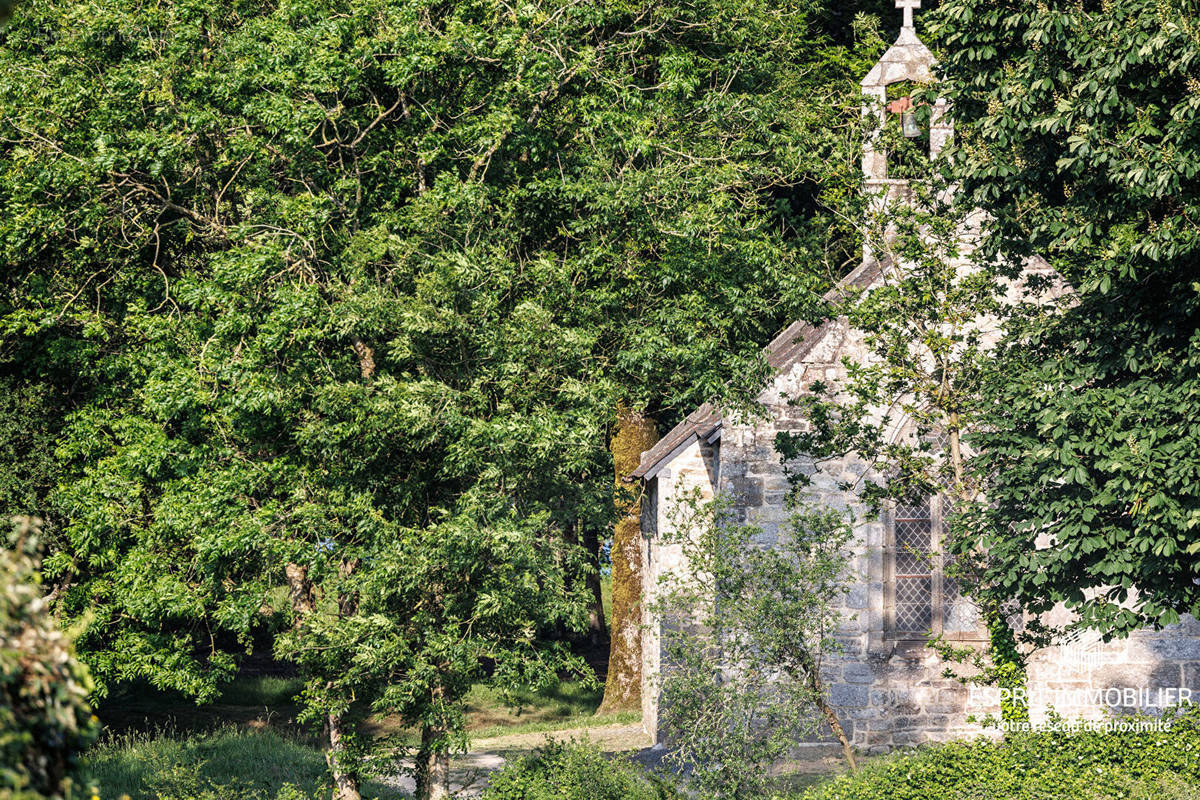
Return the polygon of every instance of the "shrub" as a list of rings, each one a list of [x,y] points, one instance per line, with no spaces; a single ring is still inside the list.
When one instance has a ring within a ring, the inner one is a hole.
[[[808,790],[799,797],[803,800],[978,800],[998,798],[1009,800],[1106,800],[1110,798],[1154,798],[1158,800],[1194,800],[1200,792],[1200,709],[1194,708],[1170,716],[1170,729],[1158,731],[1036,731],[1009,735],[1002,743],[983,740],[930,746],[877,761],[855,774],[843,775]],[[1152,719],[1143,717],[1121,718],[1130,721]]]
[[[94,740],[97,724],[85,699],[93,686],[85,667],[76,660],[70,638],[60,631],[43,598],[35,555],[35,523],[19,520],[9,547],[0,550],[0,798],[35,796],[60,797],[68,794],[71,780],[76,774],[80,752]]]
[[[490,786],[484,793],[482,800],[677,800],[680,796],[669,784],[657,777],[648,775],[629,760],[618,758],[608,759],[593,746],[580,742],[558,743],[548,741],[539,751],[510,764],[493,776]]]

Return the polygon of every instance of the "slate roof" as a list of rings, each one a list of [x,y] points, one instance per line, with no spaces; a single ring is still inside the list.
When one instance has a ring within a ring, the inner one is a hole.
[[[719,409],[709,403],[704,403],[659,440],[654,446],[642,454],[639,467],[624,479],[631,482],[655,474],[659,465],[669,460],[680,450],[698,439],[706,439],[713,435],[722,424],[723,418]],[[764,354],[769,365],[777,372],[784,372],[807,356],[821,339],[831,323],[827,321],[814,325],[801,321],[795,321],[774,338],[764,349]],[[870,286],[880,274],[881,268],[877,261],[871,260],[858,267],[823,296],[826,302],[836,302],[845,298],[851,289],[856,290]]]

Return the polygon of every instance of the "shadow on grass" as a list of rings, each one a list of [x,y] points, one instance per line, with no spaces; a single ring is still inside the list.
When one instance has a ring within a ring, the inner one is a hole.
[[[117,734],[170,730],[180,733],[203,733],[231,726],[256,730],[271,728],[295,735],[301,731],[294,720],[301,707],[294,699],[304,685],[298,677],[240,676],[224,687],[216,701],[200,705],[193,700],[178,693],[158,690],[141,680],[119,684],[98,704],[96,711],[106,731]]]

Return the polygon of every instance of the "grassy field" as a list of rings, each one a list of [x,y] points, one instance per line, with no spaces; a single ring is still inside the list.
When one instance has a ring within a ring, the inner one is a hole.
[[[105,800],[127,794],[134,800],[298,800],[321,791],[326,771],[320,745],[312,733],[294,723],[298,707],[292,698],[301,690],[300,679],[270,676],[241,677],[227,688],[216,703],[200,706],[141,687],[129,687],[112,697],[100,710],[108,731],[88,756],[88,767]],[[565,682],[544,691],[517,693],[515,707],[508,707],[499,691],[479,684],[468,695],[468,727],[474,740],[509,734],[535,733],[637,721],[638,714],[594,716],[603,692],[598,684]],[[416,744],[415,732],[405,731],[395,719],[375,719],[370,727],[377,735],[398,734],[401,741]],[[405,796],[378,783],[367,786],[364,796],[384,800]]]
[[[294,698],[301,691],[302,683],[298,678],[273,676],[245,676],[224,687],[219,704],[248,707],[281,707],[294,703]]]
[[[535,693],[527,692],[519,693],[516,699],[519,705],[514,708],[507,705],[499,692],[489,687],[477,685],[467,697],[468,730],[473,738],[480,739],[516,733],[529,733],[632,722],[640,719],[640,711],[600,716],[594,716],[604,693],[601,685],[587,686],[579,682],[563,682],[555,686]]]
[[[320,744],[311,732],[296,725],[294,697],[302,687],[299,679],[273,676],[247,676],[229,685],[216,703],[200,706],[141,687],[128,687],[113,697],[99,710],[108,725],[103,739],[88,755],[87,767],[105,800],[128,796],[133,800],[299,800],[318,794],[324,787],[326,771]],[[543,691],[518,693],[511,708],[497,690],[481,685],[474,687],[467,699],[469,730],[474,741],[508,734],[535,733],[637,721],[638,713],[594,716],[603,692],[599,684],[565,682]],[[404,730],[395,719],[376,719],[371,727],[377,735],[398,734],[401,740],[416,743],[415,733]],[[365,787],[364,797],[390,800],[406,796],[378,782]]]
[[[132,733],[104,738],[88,755],[86,768],[105,800],[128,796],[133,800],[291,800],[314,796],[325,787],[325,762],[320,750],[309,742],[268,730],[258,731],[230,728],[201,734]],[[399,791],[375,782],[364,787],[364,797],[391,800],[407,796]]]

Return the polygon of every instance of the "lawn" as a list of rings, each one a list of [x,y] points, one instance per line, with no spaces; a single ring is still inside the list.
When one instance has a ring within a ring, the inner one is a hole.
[[[227,687],[217,702],[201,706],[142,686],[129,686],[111,696],[99,710],[107,730],[100,743],[88,753],[87,767],[105,800],[127,794],[134,800],[297,800],[320,791],[327,771],[315,734],[295,724],[295,715],[299,708],[292,698],[301,690],[300,679],[274,676],[242,676]],[[539,692],[520,692],[512,698],[517,706],[508,708],[499,691],[479,684],[468,695],[468,727],[474,740],[509,734],[531,733],[637,721],[638,713],[595,717],[603,686],[568,680]],[[372,729],[379,735],[399,733],[401,741],[416,743],[416,737],[392,719],[374,719]],[[365,786],[364,797],[388,800],[406,796],[380,783]]]
[[[203,734],[177,734],[131,733],[106,737],[89,752],[84,766],[105,800],[127,795],[133,800],[292,800],[317,795],[325,784],[326,768],[322,752],[312,743],[271,730],[246,730],[231,727]],[[408,796],[397,790],[375,782],[364,786],[364,797],[390,800]]]
[[[317,795],[325,785],[326,769],[319,742],[313,733],[294,723],[298,706],[293,699],[301,687],[300,679],[275,676],[242,676],[227,687],[216,702],[202,706],[141,686],[128,686],[108,699],[100,710],[107,729],[100,743],[89,752],[86,767],[105,800],[126,795],[135,800],[296,800]],[[632,722],[640,717],[635,713],[594,716],[602,695],[601,684],[566,681],[539,692],[520,692],[511,698],[517,705],[509,707],[498,690],[480,684],[474,687],[467,699],[468,727],[473,739]],[[390,718],[373,720],[375,734],[400,734],[400,740],[415,743],[417,737]],[[374,782],[364,787],[364,797],[382,800],[405,797],[398,789]]]
[[[577,681],[565,681],[538,692],[521,692],[514,698],[519,705],[510,708],[498,691],[490,687],[478,685],[473,688],[467,699],[468,729],[473,738],[481,739],[517,733],[532,733],[572,728],[634,722],[640,719],[640,712],[627,712],[602,716],[594,716],[603,695],[603,685],[589,686]]]
[[[202,732],[229,726],[252,729],[273,729],[283,733],[296,731],[295,715],[300,709],[294,698],[302,688],[301,679],[269,676],[242,676],[226,687],[216,702],[199,706],[187,700],[140,685],[123,687],[101,705],[99,714],[107,729],[120,733],[162,730]],[[529,733],[636,721],[640,716],[636,711],[595,717],[603,692],[603,685],[564,681],[540,691],[516,692],[507,702],[499,690],[482,684],[474,686],[467,698],[467,729],[474,738],[486,738],[513,733]],[[371,723],[379,732],[393,734],[403,731],[399,720],[377,716]]]
[[[228,727],[255,730],[272,729],[288,735],[297,731],[295,718],[300,706],[292,699],[301,689],[301,680],[293,677],[248,675],[239,677],[227,686],[215,702],[200,705],[180,695],[159,691],[141,682],[133,682],[120,685],[98,705],[97,712],[105,730],[116,735],[167,731],[174,733],[200,733]]]

